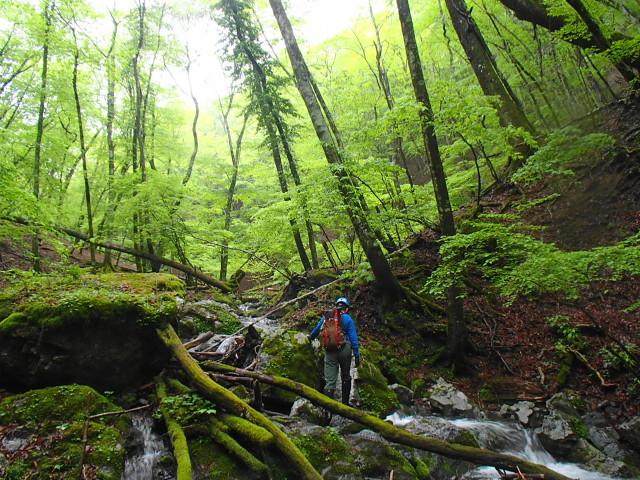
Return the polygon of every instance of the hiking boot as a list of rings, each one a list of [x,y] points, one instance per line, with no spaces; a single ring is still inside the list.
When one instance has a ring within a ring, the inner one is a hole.
[[[342,391],[342,403],[346,405],[349,405],[350,396],[351,388],[351,379],[347,380],[349,381],[342,381],[341,389]]]

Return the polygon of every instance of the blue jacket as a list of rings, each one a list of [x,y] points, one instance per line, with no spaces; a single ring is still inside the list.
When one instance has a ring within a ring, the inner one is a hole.
[[[355,323],[352,317],[346,313],[341,313],[341,327],[343,332],[351,345],[354,356],[358,357],[360,356],[359,349],[359,341]],[[322,316],[312,331],[310,335],[311,340],[317,338],[320,333],[325,320],[325,316]]]

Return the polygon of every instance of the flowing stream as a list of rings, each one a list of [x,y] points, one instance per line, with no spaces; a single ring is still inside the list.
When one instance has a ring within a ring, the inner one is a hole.
[[[544,465],[551,469],[568,477],[581,480],[616,480],[616,477],[612,477],[602,473],[586,470],[579,465],[557,461],[542,445],[534,432],[524,428],[518,423],[512,423],[486,420],[460,419],[445,419],[437,417],[438,422],[445,422],[454,427],[472,432],[481,447],[519,457],[531,462]],[[415,424],[426,421],[430,417],[412,416],[405,416],[395,413],[386,418],[397,426],[403,426],[411,430]],[[497,479],[497,471],[492,467],[481,467],[468,472],[463,478],[468,480]]]
[[[135,415],[131,417],[133,430],[136,437],[136,446],[135,453],[126,459],[122,480],[167,480],[173,477],[159,466],[161,458],[169,453],[160,436],[153,431],[153,419],[147,415]]]

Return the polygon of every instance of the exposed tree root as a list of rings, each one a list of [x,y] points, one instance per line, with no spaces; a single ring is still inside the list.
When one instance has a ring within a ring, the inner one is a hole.
[[[205,368],[227,373],[234,373],[244,377],[254,378],[261,382],[291,391],[334,413],[353,420],[378,432],[387,440],[431,452],[451,458],[470,462],[479,465],[493,466],[498,469],[514,472],[520,471],[530,474],[543,474],[545,479],[554,480],[569,480],[568,478],[544,466],[526,461],[512,455],[497,453],[484,449],[466,446],[441,440],[414,434],[367,413],[336,401],[305,385],[282,377],[266,375],[257,372],[240,369],[213,361],[202,362]]]

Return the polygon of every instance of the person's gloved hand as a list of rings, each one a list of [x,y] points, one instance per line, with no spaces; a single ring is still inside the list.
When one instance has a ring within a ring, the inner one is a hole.
[[[357,356],[355,356],[355,366],[357,369],[360,365],[361,360],[361,356],[359,355]]]

